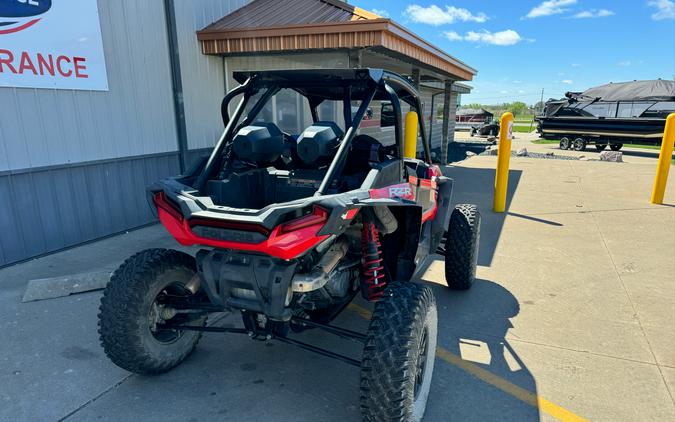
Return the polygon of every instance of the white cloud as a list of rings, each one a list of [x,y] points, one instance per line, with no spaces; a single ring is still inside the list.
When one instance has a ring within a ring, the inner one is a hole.
[[[524,81],[518,80],[514,80],[513,83],[518,84],[520,84]]]
[[[577,19],[592,18],[607,17],[616,14],[612,11],[607,9],[591,9],[589,10],[582,11],[572,16],[572,18]]]
[[[523,94],[527,91],[523,90],[518,90],[519,95],[520,94]]]
[[[573,84],[573,81],[569,79],[565,79],[561,81],[562,83],[567,84]]]
[[[508,94],[508,91],[506,90],[502,90],[501,89],[500,94]]]
[[[627,67],[632,65],[632,62],[629,60],[626,60],[619,62],[618,65],[621,66]]]
[[[390,17],[390,15],[388,11],[383,9],[372,9],[372,12],[382,17],[386,18]]]
[[[670,0],[651,0],[647,2],[648,5],[656,8],[658,10],[650,16],[654,20],[675,19],[675,3]]]
[[[462,41],[464,38],[458,33],[454,31],[448,31],[444,33],[444,34],[447,39],[451,41]]]
[[[469,31],[463,36],[454,31],[448,31],[444,33],[445,37],[451,41],[464,41],[480,43],[503,46],[513,45],[526,40],[519,35],[516,31],[509,29],[504,31],[494,32],[495,33],[485,30],[479,32],[473,31]]]
[[[534,18],[546,16],[563,13],[570,9],[565,6],[570,6],[576,4],[578,0],[547,0],[536,6],[530,10],[526,16],[526,18]]]
[[[404,15],[414,22],[423,23],[436,26],[446,24],[451,24],[457,21],[466,22],[470,21],[475,22],[482,23],[488,20],[487,14],[481,12],[474,14],[468,10],[463,8],[459,8],[452,6],[445,6],[445,10],[435,4],[425,7],[415,4],[407,7],[404,13]]]
[[[581,67],[582,65],[578,63],[572,63],[571,66],[574,67]]]

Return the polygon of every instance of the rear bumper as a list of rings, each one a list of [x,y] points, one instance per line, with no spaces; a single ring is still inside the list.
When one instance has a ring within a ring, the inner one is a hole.
[[[261,255],[223,250],[202,250],[197,253],[197,266],[202,280],[203,286],[212,303],[219,306],[262,313],[273,319],[287,321],[291,316],[291,310],[287,307],[292,297],[291,283],[297,264],[296,260],[287,261]]]

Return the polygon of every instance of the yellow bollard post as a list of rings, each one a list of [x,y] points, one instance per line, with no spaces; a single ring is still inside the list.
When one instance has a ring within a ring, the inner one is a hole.
[[[405,116],[404,141],[404,157],[409,158],[416,158],[416,149],[418,133],[418,127],[419,123],[418,118],[418,114],[414,111],[409,111]]]
[[[508,184],[508,178],[509,164],[511,152],[511,144],[514,118],[512,112],[506,112],[501,116],[500,123],[499,141],[496,174],[494,190],[493,209],[494,212],[503,213],[506,208],[506,199]]]
[[[655,177],[651,199],[651,204],[662,204],[664,197],[669,171],[671,164],[673,149],[675,142],[675,113],[670,113],[666,120],[664,133]]]

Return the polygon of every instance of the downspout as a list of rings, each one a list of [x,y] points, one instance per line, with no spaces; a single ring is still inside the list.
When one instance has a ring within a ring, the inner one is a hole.
[[[165,0],[164,2],[169,52],[169,56],[171,71],[173,96],[174,100],[174,109],[176,125],[180,170],[181,174],[185,172],[186,168],[186,157],[188,148],[186,122],[183,95],[182,80],[180,64],[180,57],[179,53],[174,0]]]

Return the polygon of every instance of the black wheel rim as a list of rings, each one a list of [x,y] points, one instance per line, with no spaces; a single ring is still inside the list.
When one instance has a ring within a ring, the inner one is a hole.
[[[427,361],[428,347],[428,330],[429,329],[425,328],[423,333],[418,355],[417,360],[415,379],[414,394],[415,399],[417,399],[423,383]]]

